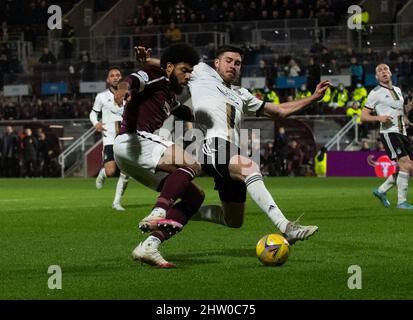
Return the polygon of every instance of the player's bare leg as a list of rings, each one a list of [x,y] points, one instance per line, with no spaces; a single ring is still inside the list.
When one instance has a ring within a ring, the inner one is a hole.
[[[115,175],[117,168],[116,163],[113,159],[113,161],[109,161],[105,163],[104,162],[104,167],[100,170],[98,175],[96,179],[96,188],[98,189],[102,189],[104,185],[105,180],[107,177],[111,177]]]
[[[121,172],[117,183],[114,200],[112,204],[112,208],[118,211],[122,211],[126,210],[122,207],[121,202],[121,198],[123,195],[126,189],[128,184],[129,176],[126,175]]]
[[[398,192],[398,197],[397,208],[402,209],[408,209],[413,210],[413,205],[407,202],[407,195],[410,173],[413,168],[413,161],[407,156],[399,158],[398,163],[400,170],[397,177],[396,181]]]
[[[191,219],[195,221],[206,221],[222,225],[233,228],[239,228],[242,226],[244,219],[245,207],[245,203],[231,202],[226,202],[222,201],[220,205],[206,205],[201,207],[198,211]]]

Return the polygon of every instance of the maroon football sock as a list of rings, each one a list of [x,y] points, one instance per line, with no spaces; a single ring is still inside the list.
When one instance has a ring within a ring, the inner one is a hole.
[[[157,200],[155,207],[159,207],[168,210],[178,198],[182,197],[191,181],[195,176],[195,172],[189,167],[178,168],[178,169],[172,173],[168,175],[164,182],[160,195]]]
[[[205,195],[203,191],[197,187],[194,183],[190,182],[183,196],[182,195],[182,200],[171,207],[167,210],[166,219],[170,219],[180,223],[184,226],[187,222],[198,210],[202,204],[205,197]],[[162,242],[170,238],[172,235],[166,232],[157,230],[151,233],[151,235],[157,237]]]

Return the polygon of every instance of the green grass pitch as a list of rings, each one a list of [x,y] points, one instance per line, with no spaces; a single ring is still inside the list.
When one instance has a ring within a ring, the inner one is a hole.
[[[159,270],[132,260],[131,251],[146,236],[138,233],[137,222],[149,212],[157,194],[132,180],[122,202],[128,211],[121,213],[111,210],[116,179],[109,179],[103,190],[95,190],[93,179],[0,179],[0,299],[264,299],[413,299],[413,278],[411,274],[413,263],[413,212],[395,209],[396,189],[388,193],[393,208],[383,209],[370,192],[383,180],[371,178],[265,178],[266,184],[287,217],[293,219],[305,212],[301,224],[318,224],[319,232],[308,241],[298,243],[291,248],[289,260],[281,267],[263,267],[255,256],[255,245],[261,236],[276,231],[266,216],[249,198],[244,224],[240,229],[232,229],[206,222],[190,222],[183,231],[162,246],[162,253],[165,258],[177,264],[177,269]],[[50,290],[47,285],[50,276],[47,272],[50,265],[59,265],[62,270],[62,290]],[[352,265],[359,265],[362,271],[362,290],[350,290],[347,285],[349,277],[348,268]],[[219,203],[210,178],[200,178],[196,181],[203,187],[207,195],[205,203]]]

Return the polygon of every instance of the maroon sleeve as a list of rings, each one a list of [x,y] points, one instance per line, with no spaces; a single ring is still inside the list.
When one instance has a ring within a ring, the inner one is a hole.
[[[138,78],[131,75],[128,75],[119,82],[125,82],[129,84],[129,88],[132,90],[135,89],[139,89],[140,87],[140,82]]]
[[[191,108],[185,105],[179,105],[179,106],[175,108],[172,110],[171,111],[172,114],[182,120],[191,122],[195,121],[193,112]]]

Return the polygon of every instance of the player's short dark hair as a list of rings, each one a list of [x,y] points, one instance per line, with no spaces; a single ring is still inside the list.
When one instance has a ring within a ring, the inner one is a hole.
[[[162,68],[166,68],[168,62],[173,64],[182,63],[187,63],[191,66],[198,64],[200,58],[198,52],[192,47],[187,44],[183,43],[177,43],[179,44],[174,44],[167,47],[163,53],[160,60],[160,64]]]
[[[115,66],[110,66],[107,71],[108,76],[109,74],[112,70],[117,70],[121,73],[122,73],[121,68],[119,66],[113,65]]]
[[[229,45],[225,45],[220,47],[219,47],[216,52],[216,58],[219,58],[223,53],[228,52],[234,52],[239,53],[243,58],[244,52],[241,48],[235,46]]]

